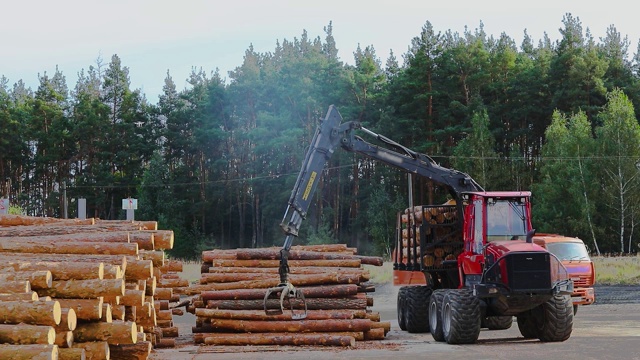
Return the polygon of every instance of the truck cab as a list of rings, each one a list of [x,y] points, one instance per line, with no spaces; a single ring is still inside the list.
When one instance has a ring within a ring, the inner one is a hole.
[[[593,262],[590,258],[589,253],[584,243],[581,239],[573,237],[568,237],[556,234],[537,234],[532,241],[551,252],[560,260],[567,270],[571,279],[574,284],[574,290],[572,296],[574,314],[577,312],[579,305],[588,305],[595,303],[595,292],[593,287],[595,283],[595,267]]]

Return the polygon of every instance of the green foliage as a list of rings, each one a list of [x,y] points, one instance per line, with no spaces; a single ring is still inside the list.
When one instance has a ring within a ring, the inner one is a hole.
[[[66,184],[67,196],[87,198],[89,215],[110,220],[121,217],[121,198],[139,198],[138,219],[157,220],[162,228],[175,230],[175,246],[171,256],[196,259],[203,249],[282,245],[282,231],[278,226],[314,131],[331,103],[338,107],[346,121],[356,120],[369,129],[417,151],[424,152],[442,165],[466,172],[488,190],[533,190],[534,225],[538,230],[582,237],[596,251],[637,252],[640,212],[637,160],[640,156],[637,104],[640,99],[639,56],[627,61],[628,43],[612,26],[598,43],[575,16],[568,14],[562,19],[561,40],[552,43],[547,36],[537,42],[526,34],[520,47],[505,33],[496,38],[485,33],[483,24],[459,34],[448,30],[440,33],[428,21],[411,42],[401,64],[392,52],[384,67],[373,45],[358,47],[349,65],[341,61],[331,22],[324,28],[323,38],[310,36],[305,29],[299,37],[278,41],[272,51],[261,53],[249,45],[242,62],[224,80],[219,73],[193,68],[184,90],[178,90],[168,71],[158,104],[151,106],[139,89],[130,89],[129,70],[117,54],[80,72],[71,93],[61,72],[39,76],[40,84],[34,92],[19,81],[10,87],[7,79],[0,76],[0,193],[15,200],[27,215],[61,216],[63,200],[62,184]],[[405,173],[361,156],[338,150],[326,164],[299,238],[310,243],[346,243],[362,252],[388,256],[392,246],[397,211],[407,207],[408,186]],[[429,179],[413,179],[414,203],[439,203],[447,194]],[[384,142],[359,132],[368,141],[384,147]]]

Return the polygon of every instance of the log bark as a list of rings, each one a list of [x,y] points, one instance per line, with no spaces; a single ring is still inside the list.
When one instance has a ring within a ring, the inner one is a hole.
[[[156,267],[160,267],[164,266],[165,260],[165,252],[161,250],[150,251],[146,250],[141,250],[138,255],[140,259],[146,260],[150,260],[153,262],[153,266]]]
[[[152,345],[150,341],[139,341],[135,344],[129,344],[109,345],[110,353],[110,360],[144,360],[148,358],[152,350]]]
[[[141,306],[144,304],[145,296],[145,292],[142,290],[133,290],[125,289],[124,294],[120,299],[120,304],[127,306]]]
[[[121,231],[119,232],[77,233],[67,234],[59,234],[53,235],[46,233],[39,235],[14,236],[2,237],[0,238],[2,241],[25,242],[34,242],[57,243],[71,242],[108,243],[130,243],[130,237],[129,232]]]
[[[155,250],[172,250],[174,243],[174,232],[171,230],[157,230],[153,231],[154,236]]]
[[[61,309],[59,301],[37,301],[33,302],[17,301],[8,301],[4,302],[0,302],[0,319],[6,324],[16,324],[21,323],[37,325],[43,325],[54,326],[60,324],[61,314]]]
[[[125,306],[124,319],[126,321],[136,321],[137,319],[137,311],[138,307],[142,308],[142,304],[141,306]]]
[[[112,255],[138,255],[138,245],[129,243],[101,243],[75,242],[36,241],[32,242],[24,241],[17,242],[4,238],[0,238],[0,252],[19,253],[65,254],[89,254]]]
[[[173,294],[173,289],[169,287],[164,288],[162,287],[157,287],[156,289],[156,293],[154,297],[157,300],[162,300],[169,301],[171,298]]]
[[[336,299],[330,298],[312,298],[306,300],[307,310],[328,310],[351,309],[355,310],[362,309],[366,309],[367,305],[367,298],[340,298]],[[207,303],[207,309],[245,310],[259,310],[264,309],[264,300],[209,300]],[[267,309],[280,309],[279,299],[271,299],[267,301]],[[299,310],[304,309],[302,302],[293,300],[293,308]],[[285,308],[290,308],[288,304],[285,304]]]
[[[153,232],[145,231],[130,231],[129,234],[129,239],[131,243],[137,243],[140,250],[155,250],[155,240]]]
[[[179,331],[178,327],[165,327],[167,328],[162,328],[162,331],[163,337],[178,337],[179,335]]]
[[[109,359],[109,344],[105,341],[95,341],[91,342],[74,342],[71,348],[81,348],[85,350],[86,355],[86,359],[94,360],[103,359]]]
[[[210,324],[213,328],[230,332],[264,333],[267,332],[294,332],[298,333],[319,332],[346,331],[367,331],[371,329],[372,322],[367,319],[341,319],[311,320],[287,321],[254,321],[236,320],[216,319],[212,318]]]
[[[364,331],[364,339],[365,341],[374,340],[383,340],[385,337],[386,333],[384,329],[382,328],[373,328],[368,331]]]
[[[103,317],[99,320],[106,323],[112,323],[113,321],[112,312],[112,308],[111,304],[107,303],[103,303],[102,316]]]
[[[33,291],[29,292],[23,293],[10,293],[8,294],[4,293],[0,294],[0,302],[5,301],[35,301],[39,299],[39,297],[37,293]]]
[[[53,327],[49,326],[41,325],[13,324],[2,324],[0,327],[0,344],[3,343],[19,345],[30,344],[45,344],[50,345],[54,343],[56,333]]]
[[[93,218],[85,219],[61,219],[49,217],[40,217],[21,215],[16,215],[4,214],[0,216],[0,226],[18,226],[31,225],[54,224],[67,226],[74,225],[92,225],[96,222]]]
[[[176,345],[175,339],[173,338],[163,338],[158,341],[157,342],[155,346],[157,348],[174,348]]]
[[[60,263],[81,262],[88,262],[120,265],[126,271],[126,255],[111,255],[89,254],[56,254],[34,253],[4,253],[0,253],[0,262],[4,264],[10,262],[56,262]]]
[[[62,308],[69,308],[74,310],[77,320],[82,321],[97,321],[102,318],[103,306],[103,297],[99,297],[94,299],[57,299],[57,300]]]
[[[165,260],[165,264],[159,269],[164,273],[169,272],[182,272],[183,270],[183,262],[178,260]]]
[[[29,345],[22,345],[0,344],[0,359],[23,360],[54,360],[58,359],[58,346],[56,345],[33,344]]]
[[[37,261],[21,261],[11,260],[4,258],[0,255],[0,271],[7,272],[11,271],[24,272],[50,271],[52,276],[52,280],[65,280],[102,279],[104,275],[104,264],[101,262],[87,262],[71,261],[67,262]]]
[[[31,225],[8,227],[0,227],[0,237],[21,236],[35,236],[58,235],[81,233],[92,233],[117,232],[121,232],[140,231],[140,227],[133,225],[118,225],[114,224],[108,225],[83,225],[67,226],[51,224],[45,226]]]
[[[67,331],[72,331],[76,328],[77,324],[77,316],[75,311],[73,308],[65,307],[61,307],[61,319],[59,324],[53,327],[56,333]]]
[[[279,268],[279,260],[240,260],[224,259],[222,260],[205,260],[205,263],[210,264],[210,267],[246,267],[257,268],[266,267]],[[358,268],[362,265],[360,259],[345,259],[343,260],[289,260],[288,262],[290,267],[310,267],[314,266],[325,267],[345,267]]]
[[[289,276],[290,282],[297,287],[318,285],[341,284],[357,284],[360,280],[358,276],[354,276],[347,274],[293,274]],[[225,283],[216,283],[202,284],[199,286],[191,286],[192,290],[199,292],[211,290],[255,289],[276,287],[280,282],[279,277],[273,277],[268,279],[249,280]],[[209,274],[201,274],[201,276],[205,276]]]
[[[358,292],[358,286],[354,284],[341,284],[341,285],[310,287],[298,288],[306,298],[327,298],[346,297],[356,295]],[[207,291],[201,292],[201,298],[204,300],[238,300],[242,299],[246,300],[255,299],[264,299],[267,289],[238,289],[236,290]]]
[[[109,344],[134,344],[137,340],[137,327],[135,322],[122,322],[121,321],[109,323],[97,322],[79,323],[74,333],[75,340],[79,342],[100,341],[105,341]]]
[[[112,305],[111,308],[112,319],[114,320],[118,320],[123,321],[125,320],[126,309],[124,305]]]
[[[327,335],[325,334],[270,334],[218,334],[204,339],[205,345],[300,345],[323,346],[355,347],[355,339],[352,337]]]
[[[73,344],[74,339],[74,335],[72,331],[62,331],[64,332],[59,332],[55,334],[55,340],[54,344],[58,346],[60,348],[70,348]]]
[[[86,360],[87,358],[85,349],[81,348],[58,348],[58,360]]]
[[[188,287],[189,285],[189,281],[185,279],[177,278],[179,279],[173,279],[159,278],[161,279],[157,279],[157,287],[160,288],[171,288],[184,287]]]
[[[284,321],[288,321],[292,320],[292,315],[289,311],[279,315],[268,315],[262,310],[230,310],[198,308],[195,311],[195,315],[202,318],[213,318],[235,320]],[[307,313],[307,320],[342,319],[363,319],[368,318],[366,310],[309,310]]]
[[[25,280],[4,280],[0,279],[0,289],[2,289],[2,292],[11,294],[18,293],[30,293],[31,289],[30,282]]]
[[[93,280],[80,280],[76,281],[72,280],[66,281],[53,281],[52,287],[48,289],[44,289],[39,292],[39,296],[50,296],[56,298],[73,298],[82,299],[97,298],[101,296],[123,296],[125,289],[125,283],[123,279],[95,279]]]
[[[314,251],[292,250],[289,255],[289,260],[336,260],[359,259],[363,265],[364,264],[378,266],[382,266],[384,260],[380,257],[368,256],[352,255],[341,253],[317,252]],[[275,248],[258,248],[256,249],[238,249],[236,255],[238,260],[248,260],[261,259],[280,260],[280,250]],[[210,259],[202,259],[207,261]]]
[[[123,271],[121,266],[120,265],[112,264],[108,264],[104,265],[104,274],[103,278],[106,279],[123,279],[124,277],[124,271]]]
[[[141,260],[134,257],[127,257],[127,265],[124,274],[124,278],[128,281],[145,280],[153,276],[153,262],[150,260]]]
[[[52,284],[52,273],[48,270],[39,270],[30,272],[26,271],[11,271],[3,272],[0,276],[0,280],[7,280],[28,281],[30,284],[30,288],[35,290],[49,288]]]
[[[157,285],[157,278],[153,276],[145,280],[146,282],[145,291],[145,295],[150,296],[154,296],[156,291]]]

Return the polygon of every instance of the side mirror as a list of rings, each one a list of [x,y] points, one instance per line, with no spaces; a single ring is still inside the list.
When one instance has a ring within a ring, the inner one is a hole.
[[[533,229],[529,231],[528,231],[526,235],[526,241],[527,243],[531,243],[533,242],[533,238],[537,230]]]

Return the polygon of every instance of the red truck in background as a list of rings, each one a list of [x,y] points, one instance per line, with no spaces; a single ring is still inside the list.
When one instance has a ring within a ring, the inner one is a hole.
[[[559,259],[568,271],[570,277],[574,284],[574,290],[572,296],[574,314],[576,313],[579,305],[586,305],[593,304],[595,300],[595,294],[594,287],[596,274],[594,264],[590,257],[584,242],[580,238],[562,236],[557,234],[536,234],[533,239],[535,243],[545,248]]]

